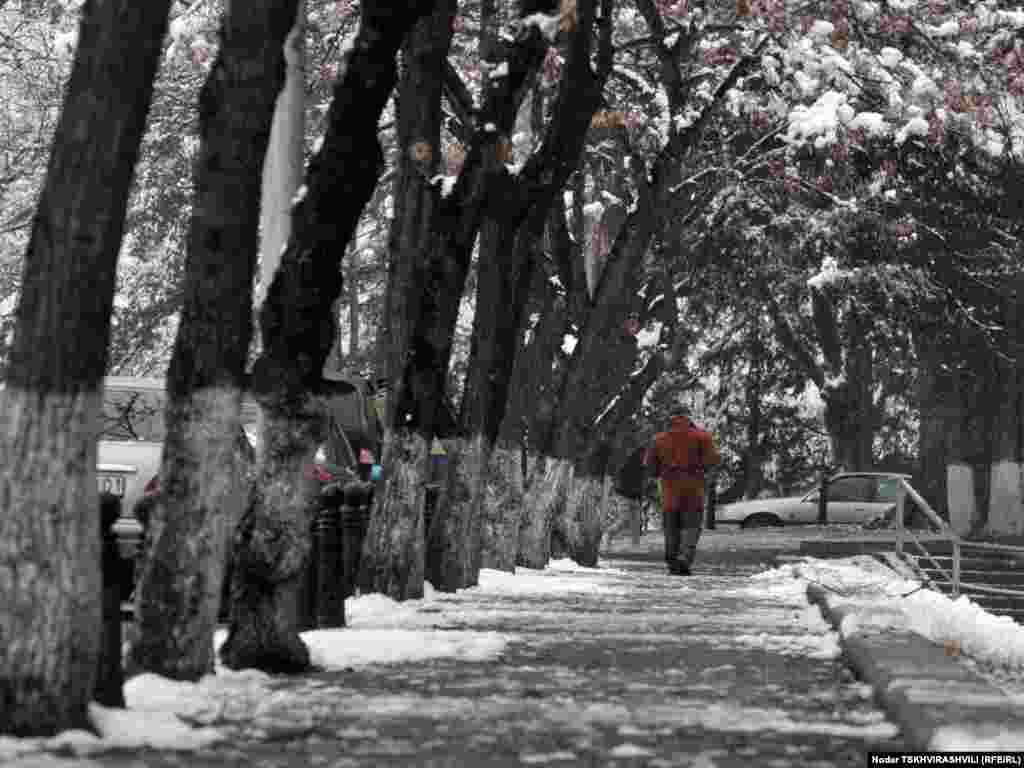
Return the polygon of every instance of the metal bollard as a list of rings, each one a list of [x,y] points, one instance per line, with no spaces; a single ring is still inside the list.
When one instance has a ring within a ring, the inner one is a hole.
[[[342,492],[336,487],[322,493],[322,505],[315,521],[316,536],[318,545],[317,564],[316,620],[318,628],[335,628],[345,626],[345,617],[342,548],[341,513]]]
[[[101,524],[101,554],[102,612],[101,645],[94,699],[104,706],[124,708],[122,656],[121,603],[122,587],[121,578],[123,565],[118,546],[117,535],[112,528],[121,515],[121,499],[111,494],[101,494],[99,501]]]
[[[296,610],[298,627],[300,631],[310,630],[316,628],[316,599],[318,586],[317,581],[320,543],[319,538],[319,533],[316,523],[318,515],[313,515],[310,521],[309,533],[311,545],[308,559],[300,579],[296,596]]]
[[[707,496],[707,530],[715,530],[716,526],[716,515],[715,517],[717,502],[717,487],[713,481],[708,487]]]
[[[341,508],[343,595],[347,597],[355,594],[355,587],[357,583],[363,543],[368,525],[370,508],[369,502],[372,497],[372,485],[368,483],[352,482],[343,487],[343,503]]]
[[[439,485],[431,483],[425,486],[424,523],[424,536],[429,539],[430,529],[431,524],[434,518],[440,492]]]

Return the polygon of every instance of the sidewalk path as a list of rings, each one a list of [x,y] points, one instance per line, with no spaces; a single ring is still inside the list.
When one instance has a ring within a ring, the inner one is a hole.
[[[707,536],[693,577],[669,577],[657,555],[657,536],[646,537],[639,550],[612,552],[599,569],[578,569],[563,560],[544,571],[509,575],[486,572],[480,588],[420,601],[403,620],[422,629],[498,633],[509,640],[498,657],[474,661],[456,659],[369,666],[274,681],[259,722],[216,723],[230,734],[226,742],[191,753],[146,750],[68,758],[61,766],[329,766],[336,768],[392,766],[693,766],[697,768],[740,766],[864,766],[866,751],[904,749],[899,731],[873,703],[871,687],[855,681],[840,659],[837,637],[795,580],[791,588],[749,578],[773,566],[773,550],[755,548],[757,538],[717,532]],[[28,754],[14,763],[20,768],[53,765]]]

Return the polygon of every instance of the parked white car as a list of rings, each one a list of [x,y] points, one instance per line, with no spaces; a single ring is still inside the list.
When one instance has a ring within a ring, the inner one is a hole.
[[[900,489],[899,478],[910,480],[910,475],[872,472],[839,473],[829,479],[827,485],[827,521],[831,523],[866,524],[892,512],[896,505]],[[772,526],[791,524],[813,524],[818,522],[819,490],[815,489],[799,497],[757,499],[731,503],[715,510],[715,523],[737,524],[743,527]]]
[[[148,493],[155,492],[165,434],[164,413],[166,400],[164,379],[111,376],[105,379],[103,403],[103,426],[98,448],[97,478],[99,491],[121,497],[121,518],[115,526],[119,539],[129,546],[141,537],[142,528],[133,513],[137,503]],[[243,423],[247,432],[255,432],[259,406],[248,398],[243,401],[242,413]]]

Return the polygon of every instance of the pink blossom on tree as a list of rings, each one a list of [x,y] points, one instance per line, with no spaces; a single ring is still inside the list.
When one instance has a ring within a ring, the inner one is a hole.
[[[955,80],[947,80],[944,85],[944,101],[947,109],[954,111],[960,111],[963,97],[961,84]]]
[[[351,0],[337,0],[335,6],[336,14],[339,18],[344,19],[352,15],[353,11],[353,8]]]
[[[667,14],[672,17],[678,19],[686,16],[688,10],[687,5],[687,0],[679,0],[679,1],[671,5],[667,8]]]
[[[969,34],[977,32],[978,24],[978,19],[973,16],[964,16],[959,19],[959,25],[961,33]]]
[[[320,66],[320,78],[324,81],[331,81],[337,77],[337,65],[333,63],[329,63]]]
[[[546,84],[550,85],[556,82],[560,79],[561,69],[561,60],[557,52],[554,48],[549,48],[546,54],[543,65],[543,78]]]
[[[788,193],[793,194],[800,190],[800,178],[791,174],[786,176],[783,182],[784,190]]]
[[[813,16],[809,15],[803,15],[800,20],[800,25],[801,33],[805,35],[808,34],[813,26],[815,20]]]
[[[865,145],[866,140],[866,134],[863,128],[852,128],[847,133],[849,142],[861,146]]]
[[[822,175],[817,177],[815,184],[818,191],[824,193],[831,193],[833,190],[833,182],[831,176],[827,175]]]
[[[1019,71],[1011,73],[1011,74],[1008,84],[1008,88],[1011,94],[1018,96],[1024,96],[1024,72]]]
[[[912,237],[914,235],[915,229],[912,223],[906,222],[897,222],[894,227],[894,231],[897,238],[904,239]]]
[[[604,258],[608,254],[610,247],[608,228],[604,222],[598,222],[595,226],[593,232],[591,245],[594,256],[600,258]]]
[[[933,112],[929,118],[928,141],[934,146],[941,146],[945,138],[945,126],[938,114]]]
[[[735,51],[727,46],[721,46],[719,47],[710,49],[706,52],[704,57],[706,63],[711,65],[730,64],[734,63],[738,57]]]
[[[751,114],[751,125],[753,129],[758,131],[766,129],[770,124],[770,119],[766,111],[758,109]]]
[[[191,60],[194,65],[199,66],[205,63],[209,57],[209,50],[204,46],[198,45],[191,48]]]
[[[458,15],[452,17],[451,28],[453,33],[459,33],[463,32],[465,28],[465,24],[463,18]]]
[[[895,160],[891,159],[883,159],[880,164],[880,170],[884,177],[894,177],[897,172],[897,165]]]
[[[843,162],[847,160],[849,156],[849,149],[847,145],[840,142],[838,142],[832,145],[831,152],[832,159],[837,163]]]
[[[986,128],[991,127],[994,122],[994,118],[991,97],[983,96],[979,98],[977,109],[975,113],[975,118],[979,127]]]

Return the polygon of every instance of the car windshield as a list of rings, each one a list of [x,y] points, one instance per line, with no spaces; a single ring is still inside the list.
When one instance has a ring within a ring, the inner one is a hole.
[[[103,419],[101,439],[118,441],[141,441],[162,442],[165,435],[163,414],[164,408],[164,393],[158,390],[138,389],[118,389],[108,388],[104,391],[103,402]]]

